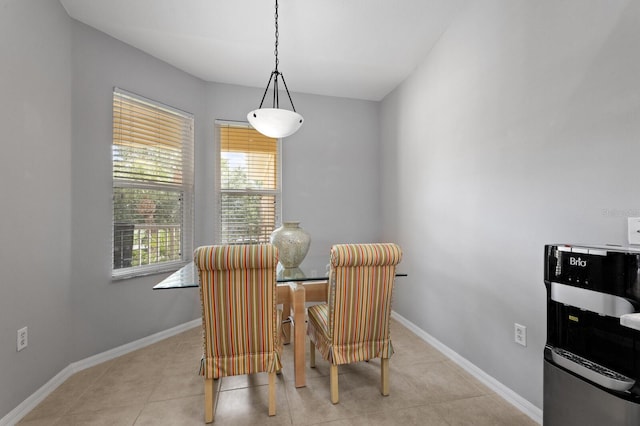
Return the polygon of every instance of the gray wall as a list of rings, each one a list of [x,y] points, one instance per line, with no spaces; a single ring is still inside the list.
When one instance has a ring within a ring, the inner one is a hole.
[[[195,245],[212,244],[214,237],[215,176],[214,119],[246,120],[246,115],[260,99],[262,89],[203,82],[193,77],[79,22],[73,20],[72,29],[73,96],[72,213],[73,220],[71,273],[74,332],[74,357],[82,358],[191,320],[201,316],[197,290],[152,292],[152,288],[165,274],[114,282],[110,279],[111,241],[111,109],[112,89],[116,86],[195,114],[196,128],[196,228]],[[304,113],[307,123],[300,132],[284,141],[283,150],[284,217],[297,218],[312,235],[312,251],[328,257],[330,243],[341,239],[360,240],[377,238],[379,196],[376,189],[378,153],[377,119],[378,103],[294,94],[299,110]],[[358,199],[358,208],[331,210],[328,205],[345,206],[353,199]],[[331,164],[332,173],[325,174],[319,164]]]
[[[110,277],[111,245],[111,197],[112,89],[116,86],[195,114],[196,132],[196,222],[195,245],[212,244],[214,235],[214,119],[246,120],[246,113],[257,106],[264,89],[203,82],[193,77],[79,22],[72,21],[73,100],[72,201],[72,249],[71,272],[74,334],[73,360],[77,360],[188,321],[201,316],[197,289],[152,292],[152,287],[167,274],[113,282]],[[346,239],[352,241],[377,239],[378,232],[378,165],[377,103],[308,95],[294,95],[297,107],[305,116],[306,122],[301,131],[283,142],[283,217],[299,219],[312,236],[311,258],[315,254],[328,258],[330,244]]]
[[[638,55],[640,3],[631,1],[593,0],[536,1],[486,0],[470,2],[412,76],[384,100],[381,109],[384,183],[383,220],[386,235],[397,236],[405,251],[403,264],[410,274],[397,288],[395,310],[538,407],[542,407],[542,352],[545,339],[545,296],[542,272],[544,243],[626,243],[626,215],[640,216],[637,179],[637,160],[640,156],[640,59]],[[528,347],[513,343],[514,321],[527,326]]]
[[[292,93],[296,108],[306,120],[299,131],[282,141],[283,169],[282,173],[283,199],[282,220],[299,220],[302,227],[310,233],[312,240],[307,262],[323,257],[328,262],[329,251],[332,244],[344,242],[367,242],[380,240],[379,148],[378,117],[379,103],[375,102]],[[207,129],[210,133],[203,148],[198,149],[196,211],[201,215],[196,226],[204,232],[198,242],[205,245],[213,240],[214,191],[214,171],[212,167],[214,159],[214,119],[245,121],[247,112],[258,106],[263,90],[243,87],[209,83],[207,94]]]
[[[405,251],[403,267],[410,275],[398,286],[394,309],[537,406],[541,407],[541,355],[545,337],[542,246],[549,242],[625,243],[626,214],[640,215],[633,171],[640,149],[640,135],[637,42],[640,37],[640,5],[620,0],[523,1],[482,0],[470,3],[411,77],[381,103],[293,94],[296,105],[307,121],[300,132],[283,141],[284,219],[298,219],[313,237],[310,257],[325,257],[333,242],[395,240]],[[4,205],[1,215],[3,241],[12,242],[0,254],[3,276],[0,303],[0,384],[0,411],[2,417],[70,363],[200,316],[197,291],[153,292],[151,288],[161,275],[112,283],[110,276],[111,201],[110,162],[111,126],[111,89],[118,86],[191,112],[196,115],[196,245],[213,240],[213,119],[244,119],[246,111],[256,107],[263,90],[203,82],[69,18],[58,3],[45,0],[0,0],[0,37],[3,146],[6,154],[0,160]],[[513,322],[527,325],[529,345],[525,348],[513,344]],[[30,346],[19,354],[15,351],[16,329],[29,325]]]
[[[72,20],[72,112],[73,124],[72,147],[72,208],[71,307],[73,314],[73,343],[72,362],[194,319],[200,315],[197,291],[188,290],[184,291],[153,292],[151,287],[167,274],[120,281],[111,281],[112,195],[111,161],[112,127],[112,93],[115,86],[195,114],[195,146],[201,146],[205,141],[204,82],[162,62],[79,22]]]
[[[200,317],[198,290],[152,291],[152,286],[168,274],[118,281],[111,281],[111,194],[112,92],[114,85],[195,114],[196,125],[196,246],[214,241],[213,126],[215,119],[245,120],[247,112],[256,107],[264,89],[206,83],[68,17],[59,3],[48,0],[0,0],[0,56],[4,59],[0,68],[0,104],[4,154],[0,159],[3,204],[0,223],[4,243],[0,258],[3,275],[0,302],[0,409],[0,419],[71,363]],[[327,258],[331,243],[379,239],[379,164],[378,103],[292,93],[297,107],[307,121],[301,131],[283,141],[283,218],[300,220],[313,239],[309,257]],[[29,326],[29,348],[16,353],[16,329]]]
[[[0,158],[0,232],[2,244],[0,248],[0,356],[0,418],[69,364],[69,352],[67,345],[71,334],[69,304],[70,293],[71,175],[71,136],[70,19],[58,2],[48,1],[0,0],[0,121],[2,154]],[[20,352],[16,352],[16,330],[28,325],[29,346]]]

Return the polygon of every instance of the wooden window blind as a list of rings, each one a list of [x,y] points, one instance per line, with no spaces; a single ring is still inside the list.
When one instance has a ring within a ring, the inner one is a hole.
[[[193,247],[193,236],[194,146],[193,115],[116,88],[113,94],[113,138],[112,153],[113,175],[113,278],[124,278],[175,269],[189,260]]]
[[[279,221],[281,192],[280,185],[280,172],[281,168],[279,140],[262,135],[247,124],[217,122],[216,126],[219,145],[219,207],[218,242],[222,244],[258,243],[269,242],[270,235]]]

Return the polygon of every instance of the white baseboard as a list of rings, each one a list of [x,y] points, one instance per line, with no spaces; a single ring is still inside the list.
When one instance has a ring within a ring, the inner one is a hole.
[[[458,365],[496,393],[540,425],[542,425],[542,410],[531,403],[512,390],[495,379],[432,336],[424,331],[414,324],[393,310],[392,317],[410,330],[422,339],[434,347]]]
[[[191,321],[126,344],[92,356],[70,364],[66,367],[0,420],[0,426],[13,426],[31,411],[66,380],[74,374],[83,370],[152,344],[190,329],[202,325],[201,319],[196,319]]]
[[[150,345],[187,330],[202,325],[202,319],[197,319],[180,325],[154,334],[118,347],[109,350],[70,364],[73,369],[73,373],[86,369],[128,353],[133,351]]]
[[[0,420],[0,426],[13,426],[25,416],[74,373],[71,364],[57,374],[50,380]]]
[[[109,350],[70,364],[0,420],[0,426],[13,426],[25,416],[66,380],[75,373],[152,344],[187,330],[201,325],[201,319],[197,319]],[[537,407],[492,377],[405,318],[393,311],[392,317],[445,355],[462,368],[539,424],[542,424],[542,410]]]

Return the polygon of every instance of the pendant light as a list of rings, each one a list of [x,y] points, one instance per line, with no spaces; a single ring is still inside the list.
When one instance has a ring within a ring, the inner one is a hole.
[[[271,74],[260,104],[259,108],[248,113],[247,117],[250,124],[259,132],[269,137],[276,138],[281,138],[289,136],[297,131],[301,126],[303,122],[303,117],[296,112],[288,89],[283,75],[278,69],[279,62],[278,55],[278,0],[275,0],[275,68]],[[282,81],[293,110],[281,109],[279,105],[279,79]],[[273,80],[273,99],[272,108],[262,108],[266,95]]]

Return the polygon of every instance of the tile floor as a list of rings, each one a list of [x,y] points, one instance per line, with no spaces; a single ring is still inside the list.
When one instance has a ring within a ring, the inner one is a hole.
[[[219,391],[214,425],[321,425],[334,426],[361,425],[428,425],[441,426],[464,425],[533,425],[537,424],[397,322],[392,321],[392,332],[395,354],[390,361],[390,396],[384,397],[379,394],[379,360],[339,367],[339,404],[334,405],[329,402],[329,365],[318,355],[316,369],[307,368],[307,387],[294,388],[291,345],[285,346],[283,374],[277,378],[277,416],[267,416],[267,374],[224,378],[218,381]],[[168,425],[175,426],[204,424],[203,379],[197,374],[202,347],[200,328],[195,328],[152,345],[80,372],[72,376],[51,394],[18,424],[25,426],[56,425]]]

